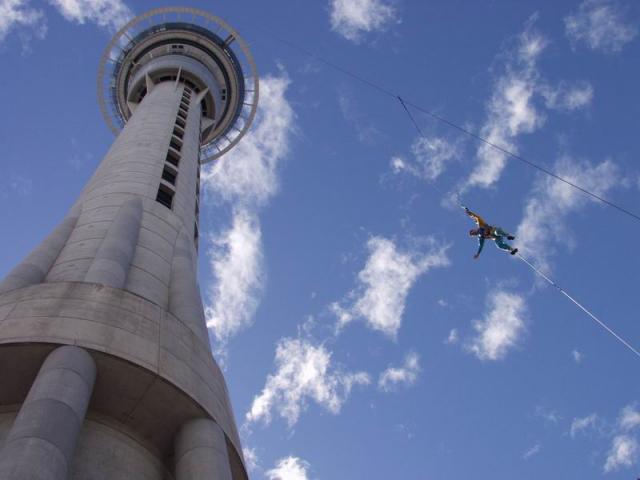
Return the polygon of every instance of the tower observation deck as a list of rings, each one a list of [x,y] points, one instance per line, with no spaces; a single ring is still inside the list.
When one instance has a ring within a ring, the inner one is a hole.
[[[116,34],[103,54],[98,75],[99,104],[105,120],[117,138],[61,223],[0,282],[0,479],[25,480],[126,480],[234,480],[247,478],[240,442],[223,374],[212,356],[197,279],[199,221],[200,164],[219,158],[241,140],[255,116],[258,99],[258,78],[252,57],[243,39],[222,19],[193,8],[160,8],[134,18]]]

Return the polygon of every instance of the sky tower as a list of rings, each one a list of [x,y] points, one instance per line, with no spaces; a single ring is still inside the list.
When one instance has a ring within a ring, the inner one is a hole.
[[[223,155],[235,145],[247,131],[255,115],[258,98],[258,79],[255,65],[246,44],[226,22],[206,12],[190,8],[160,8],[129,21],[111,40],[102,58],[98,78],[99,105],[110,129],[118,136],[65,218],[0,284],[0,479],[58,480],[69,479],[140,480],[247,479],[234,417],[223,375],[212,357],[196,275],[197,262],[200,165]]]

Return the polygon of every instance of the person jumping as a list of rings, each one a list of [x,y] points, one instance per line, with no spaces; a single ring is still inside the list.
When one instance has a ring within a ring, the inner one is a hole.
[[[479,247],[477,252],[473,258],[478,259],[484,245],[485,239],[493,240],[498,248],[510,252],[511,255],[515,255],[518,251],[518,249],[512,247],[504,241],[505,236],[507,240],[513,240],[516,238],[499,227],[495,227],[488,224],[478,215],[470,210],[466,207],[463,207],[466,214],[472,218],[479,227],[469,231],[469,236],[478,236]]]

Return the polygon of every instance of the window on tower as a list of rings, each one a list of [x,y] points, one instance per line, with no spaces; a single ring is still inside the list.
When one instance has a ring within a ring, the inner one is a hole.
[[[171,168],[167,166],[165,166],[162,175],[162,179],[172,184],[174,186],[176,182],[177,172]]]
[[[156,201],[160,203],[170,209],[172,208],[172,204],[173,200],[174,192],[170,189],[164,185],[160,185],[157,194]]]
[[[180,156],[175,152],[171,150],[169,150],[167,154],[166,161],[167,162],[175,166],[176,167],[178,167],[180,159]]]
[[[182,145],[178,138],[177,138],[174,136],[173,135],[170,142],[170,146],[179,152],[181,149]]]

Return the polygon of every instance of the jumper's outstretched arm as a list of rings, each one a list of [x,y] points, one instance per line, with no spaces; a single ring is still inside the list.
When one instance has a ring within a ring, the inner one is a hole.
[[[488,225],[487,224],[482,217],[468,209],[467,207],[464,207],[465,211],[466,214],[474,220],[479,227],[483,227]]]

